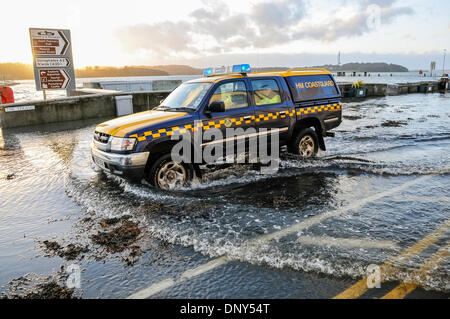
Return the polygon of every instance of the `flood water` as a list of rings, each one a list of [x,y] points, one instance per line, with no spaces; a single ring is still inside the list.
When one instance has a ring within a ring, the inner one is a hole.
[[[168,278],[177,278],[185,271],[206,263],[216,257],[227,256],[232,262],[158,293],[153,297],[217,297],[266,297],[270,298],[303,297],[332,297],[366,274],[366,268],[373,263],[380,266],[440,227],[446,227],[436,240],[415,255],[395,262],[395,271],[386,279],[397,281],[416,280],[422,288],[445,294],[450,293],[450,260],[445,253],[424,276],[417,276],[417,270],[438,253],[449,248],[450,192],[450,94],[410,94],[343,104],[344,122],[335,130],[336,138],[326,138],[327,150],[314,159],[305,161],[286,153],[282,154],[280,169],[276,174],[266,175],[245,165],[207,171],[201,182],[196,180],[190,188],[171,192],[156,190],[147,185],[130,184],[116,177],[99,172],[90,159],[89,146],[96,123],[65,124],[21,130],[2,131],[5,147],[0,153],[0,292],[6,291],[9,280],[31,273],[41,276],[53,274],[63,265],[78,264],[82,270],[80,294],[86,298],[109,298],[126,297],[140,289]],[[102,230],[101,219],[125,216],[139,225],[140,233],[133,245],[139,247],[139,254],[130,254],[128,249],[114,253],[93,241],[93,235]],[[43,240],[56,241],[62,245],[74,243],[90,250],[71,261],[48,253],[41,244]]]

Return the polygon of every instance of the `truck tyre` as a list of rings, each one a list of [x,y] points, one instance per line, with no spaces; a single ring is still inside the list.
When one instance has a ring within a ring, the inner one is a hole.
[[[299,155],[303,158],[310,158],[316,155],[318,151],[319,144],[317,135],[314,129],[310,128],[306,128],[299,131],[293,139],[289,147],[289,151],[294,154]]]
[[[172,190],[184,186],[188,186],[192,179],[194,170],[192,164],[179,163],[172,160],[170,152],[169,154],[165,154],[156,159],[151,165],[150,169],[146,175],[146,180],[152,185],[158,188],[168,190]]]

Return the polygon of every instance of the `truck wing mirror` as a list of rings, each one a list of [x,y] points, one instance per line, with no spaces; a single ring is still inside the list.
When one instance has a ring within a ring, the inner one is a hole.
[[[211,113],[225,112],[225,103],[222,101],[214,101],[208,106],[207,111],[209,111]]]

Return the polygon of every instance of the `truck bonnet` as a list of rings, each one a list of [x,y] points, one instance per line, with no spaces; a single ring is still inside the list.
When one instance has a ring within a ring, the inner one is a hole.
[[[100,124],[96,127],[96,131],[107,134],[117,137],[124,137],[128,134],[143,129],[149,128],[154,125],[159,124],[166,121],[185,116],[188,113],[182,112],[175,112],[153,111],[146,111],[121,117],[117,118],[104,122]]]

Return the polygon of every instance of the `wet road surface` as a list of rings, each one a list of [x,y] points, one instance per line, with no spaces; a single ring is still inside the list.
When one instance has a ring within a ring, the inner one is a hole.
[[[146,185],[129,184],[116,177],[99,172],[90,159],[89,145],[96,123],[70,123],[2,132],[4,146],[0,153],[0,292],[11,293],[8,281],[28,274],[38,282],[47,276],[58,277],[62,267],[77,264],[81,270],[81,286],[75,293],[85,298],[123,298],[127,297],[164,298],[332,298],[336,296],[351,298],[380,298],[384,296],[414,298],[448,298],[450,294],[449,222],[450,148],[450,95],[432,94],[428,95],[412,94],[343,104],[344,121],[336,130],[336,137],[326,140],[328,150],[312,160],[303,161],[292,155],[282,154],[279,173],[267,176],[245,165],[207,172],[201,181],[197,181],[188,189],[170,192],[156,190]],[[367,289],[365,279],[369,265],[381,266],[383,277],[381,288]],[[103,244],[112,238],[115,245]]]

